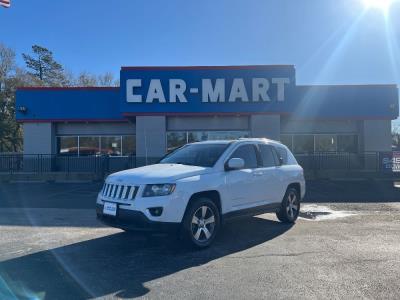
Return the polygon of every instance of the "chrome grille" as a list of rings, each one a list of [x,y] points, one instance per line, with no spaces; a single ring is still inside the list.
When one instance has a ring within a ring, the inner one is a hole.
[[[124,200],[131,200],[135,198],[138,188],[137,186],[123,185],[116,184],[110,183],[105,183],[103,187],[102,194],[103,197],[108,198]]]

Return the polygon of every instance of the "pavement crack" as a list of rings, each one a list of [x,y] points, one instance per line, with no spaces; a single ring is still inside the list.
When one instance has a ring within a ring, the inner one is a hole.
[[[305,255],[310,254],[315,254],[320,252],[300,252],[298,253],[278,253],[264,254],[258,255],[240,256],[230,256],[227,258],[236,259],[248,259],[266,257],[296,257]]]

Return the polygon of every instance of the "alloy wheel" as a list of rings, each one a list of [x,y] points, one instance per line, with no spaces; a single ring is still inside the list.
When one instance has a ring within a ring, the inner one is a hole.
[[[209,240],[212,236],[214,232],[215,228],[215,216],[213,211],[210,207],[203,205],[197,209],[193,215],[191,223],[191,231],[194,239],[199,242],[205,242]]]
[[[299,204],[296,193],[292,191],[288,194],[287,199],[287,207],[286,205],[287,214],[292,220],[295,219],[296,216],[299,210]]]

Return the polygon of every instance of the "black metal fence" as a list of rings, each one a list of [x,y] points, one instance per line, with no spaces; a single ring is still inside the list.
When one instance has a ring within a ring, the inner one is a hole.
[[[0,154],[0,172],[15,173],[20,173],[24,172],[29,173],[45,173],[52,172],[75,173],[88,173],[105,174],[154,163],[160,159],[156,158],[140,158],[133,156],[122,157],[104,156],[64,156],[45,154],[28,155],[24,154]]]
[[[160,158],[148,158],[132,156],[126,157],[98,156],[65,156],[42,154],[33,155],[19,154],[0,154],[0,173],[45,173],[49,172],[80,173],[88,173],[105,174],[127,169],[141,166],[157,162]],[[391,172],[393,168],[393,161],[394,154],[389,152],[344,153],[330,152],[319,152],[321,153],[299,154],[295,156],[301,166],[307,171],[330,170],[378,171],[387,172]]]
[[[384,156],[382,152],[349,153],[345,152],[338,153],[330,152],[318,152],[320,153],[304,154],[300,154],[295,156],[300,165],[306,170],[364,170],[377,171],[385,169],[382,160]]]

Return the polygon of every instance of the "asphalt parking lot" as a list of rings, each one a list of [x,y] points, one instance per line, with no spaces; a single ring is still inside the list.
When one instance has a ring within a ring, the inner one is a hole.
[[[194,251],[169,236],[128,234],[116,229],[104,227],[95,220],[94,200],[100,185],[95,183],[66,184],[24,183],[0,184],[0,299],[60,299],[131,298],[135,297],[193,299],[207,298],[332,299],[400,299],[400,190],[387,182],[313,182],[308,185],[308,190],[301,217],[294,226],[280,224],[272,213],[227,224],[213,246],[206,250]]]

